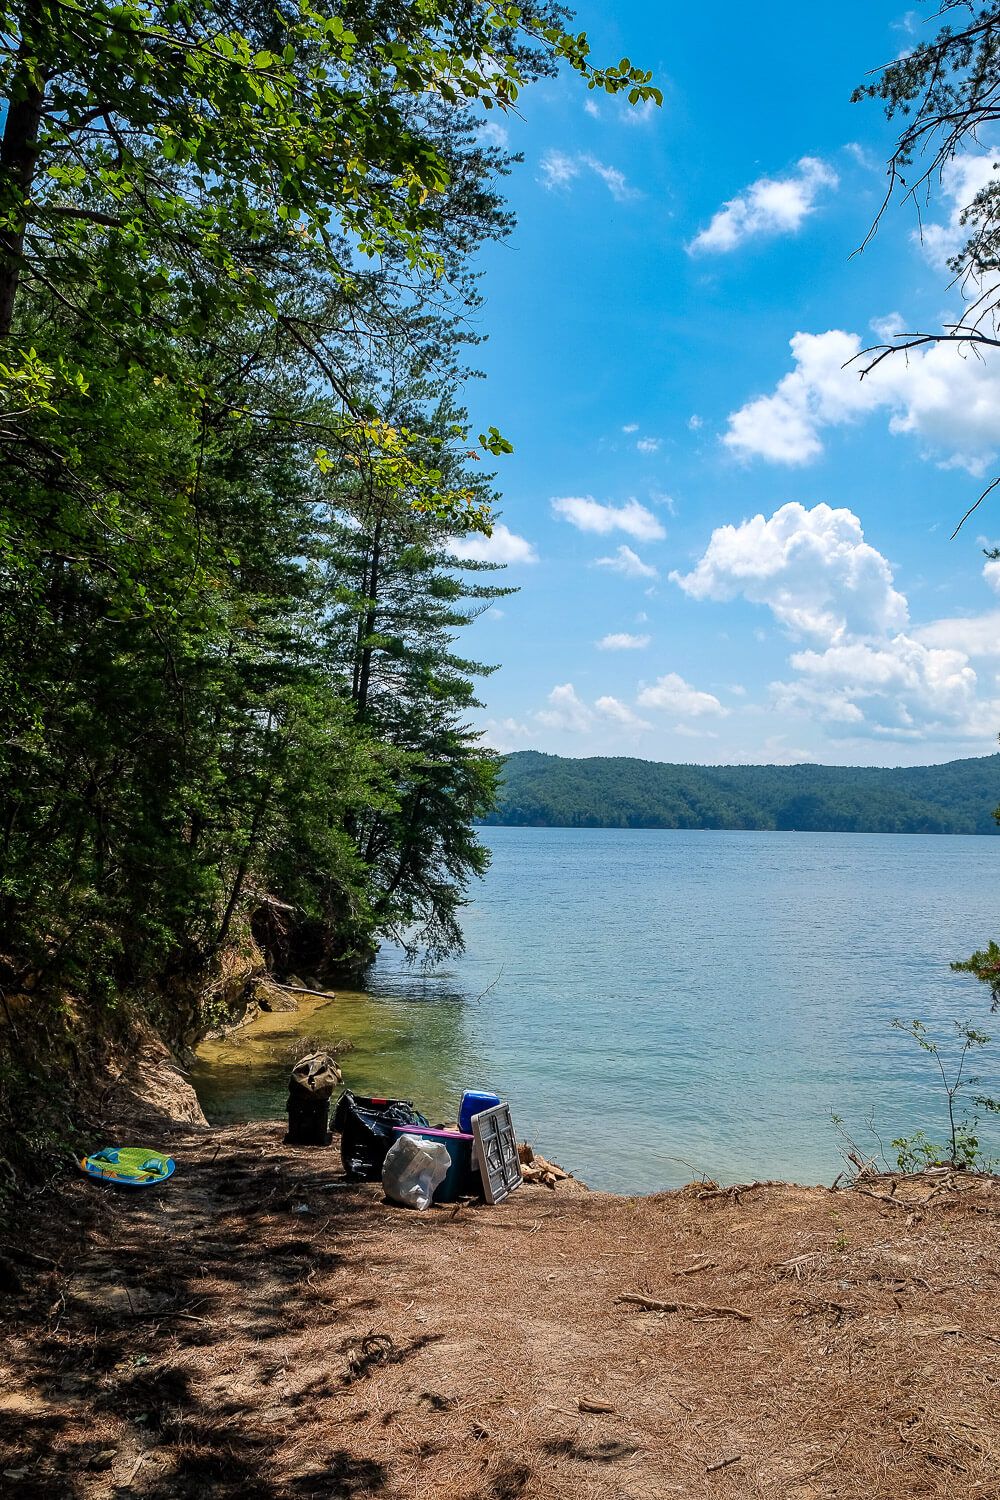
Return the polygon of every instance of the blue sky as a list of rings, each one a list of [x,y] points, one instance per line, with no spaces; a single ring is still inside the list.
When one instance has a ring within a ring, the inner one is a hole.
[[[617,0],[578,14],[599,60],[629,59],[653,70],[665,93],[664,108],[634,110],[567,77],[532,88],[502,128],[525,159],[506,186],[520,223],[511,240],[484,253],[483,382],[469,391],[475,426],[495,422],[517,448],[501,465],[502,520],[484,554],[509,563],[505,580],[521,589],[474,625],[478,655],[503,665],[484,685],[483,727],[497,749],[537,748],[568,755],[629,754],[657,760],[914,764],[992,752],[1000,725],[1000,565],[984,567],[983,544],[1000,537],[999,499],[987,502],[954,542],[949,532],[1000,463],[1000,366],[963,358],[951,347],[890,362],[863,384],[842,363],[886,329],[937,326],[961,303],[944,261],[959,238],[955,213],[993,169],[989,140],[959,163],[923,209],[923,241],[913,204],[892,208],[872,244],[855,256],[881,200],[892,132],[875,104],[851,105],[851,88],[919,36],[926,12],[875,4],[678,7]]]

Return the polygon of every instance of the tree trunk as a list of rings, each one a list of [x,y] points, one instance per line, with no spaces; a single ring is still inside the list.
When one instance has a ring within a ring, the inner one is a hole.
[[[359,718],[364,719],[367,708],[373,651],[369,640],[375,630],[377,614],[377,594],[381,556],[380,544],[384,518],[380,515],[376,521],[373,533],[370,572],[366,580],[366,596],[369,601],[369,606],[359,628],[359,654],[355,700]]]
[[[10,334],[23,260],[27,202],[34,180],[44,99],[44,83],[29,69],[28,61],[35,48],[35,36],[38,18],[36,5],[29,0],[25,10],[18,56],[0,150],[0,190],[3,208],[14,217],[11,227],[0,233],[0,338]]]

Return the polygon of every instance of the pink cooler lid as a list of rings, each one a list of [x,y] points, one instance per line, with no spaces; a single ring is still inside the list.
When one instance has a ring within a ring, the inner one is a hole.
[[[393,1132],[400,1134],[409,1134],[422,1137],[432,1137],[472,1142],[474,1138],[472,1134],[459,1131],[413,1125],[398,1125],[393,1127]]]

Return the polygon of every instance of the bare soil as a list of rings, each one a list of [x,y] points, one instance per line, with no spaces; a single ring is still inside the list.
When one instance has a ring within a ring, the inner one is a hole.
[[[0,1260],[0,1492],[23,1500],[97,1497],[404,1500],[528,1500],[551,1497],[819,1500],[930,1497],[1000,1500],[1000,1183],[992,1179],[912,1180],[841,1192],[772,1184],[714,1193],[703,1185],[641,1199],[527,1185],[500,1207],[469,1204],[416,1213],[386,1205],[378,1185],[346,1183],[336,1148],[287,1148],[274,1124],[224,1129],[162,1125],[154,1141],[175,1153],[178,1172],[166,1187],[129,1193],[78,1179],[28,1205]]]

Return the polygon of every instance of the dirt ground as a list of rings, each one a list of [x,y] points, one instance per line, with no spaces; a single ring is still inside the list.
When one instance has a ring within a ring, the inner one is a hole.
[[[769,1185],[713,1194],[702,1185],[648,1198],[618,1198],[569,1187],[524,1187],[502,1206],[466,1205],[418,1214],[386,1205],[378,1185],[346,1183],[336,1149],[290,1149],[273,1124],[213,1130],[190,1123],[157,1134],[179,1163],[170,1185],[130,1194],[80,1180],[27,1206],[15,1240],[1,1247],[0,1493],[25,1500],[116,1496],[448,1500],[753,1497],[954,1497],[1000,1500],[1000,1181],[912,1181],[866,1193]]]

